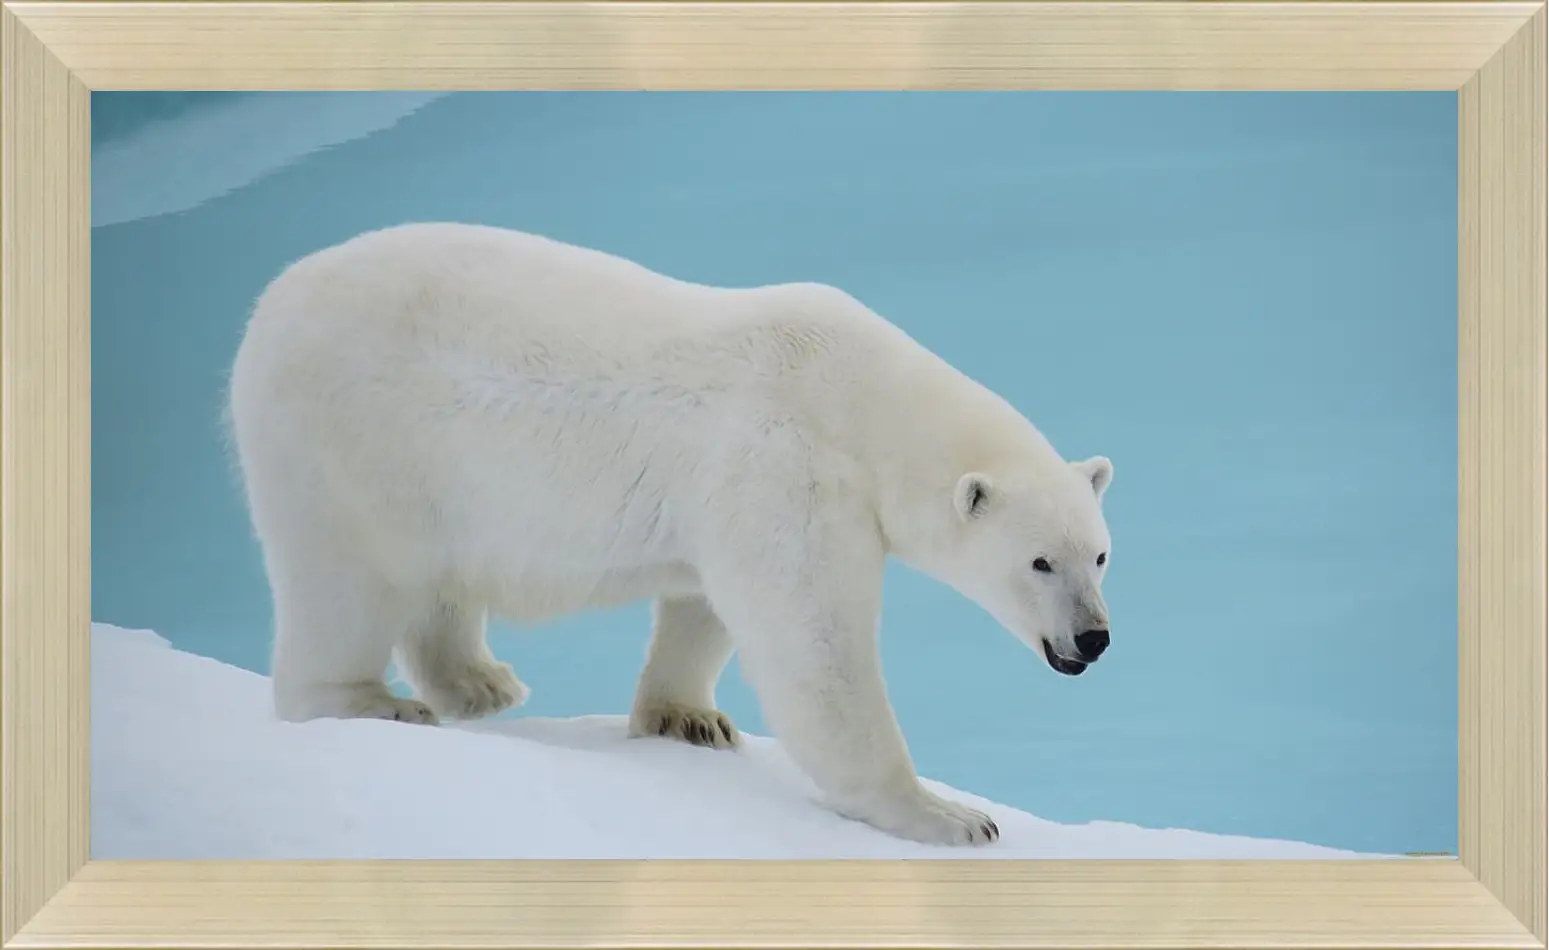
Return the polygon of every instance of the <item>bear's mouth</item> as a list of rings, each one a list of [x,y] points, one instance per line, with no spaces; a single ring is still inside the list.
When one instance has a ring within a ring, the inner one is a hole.
[[[1067,676],[1077,676],[1083,673],[1087,668],[1088,664],[1077,660],[1066,659],[1057,655],[1048,639],[1043,639],[1042,643],[1044,656],[1049,666],[1057,672]]]

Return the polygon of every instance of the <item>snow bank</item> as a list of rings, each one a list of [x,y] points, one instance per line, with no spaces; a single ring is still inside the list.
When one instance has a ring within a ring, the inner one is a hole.
[[[992,814],[1003,834],[999,844],[981,849],[932,848],[895,840],[862,824],[841,819],[814,802],[815,791],[771,739],[751,737],[739,753],[701,749],[664,739],[626,739],[621,717],[498,720],[433,728],[375,721],[322,721],[286,725],[271,718],[267,678],[173,648],[154,632],[92,625],[92,855],[94,859],[681,858],[1351,858],[1363,855],[1292,842],[1145,828],[1110,822],[1063,826],[932,782],[934,790]]]

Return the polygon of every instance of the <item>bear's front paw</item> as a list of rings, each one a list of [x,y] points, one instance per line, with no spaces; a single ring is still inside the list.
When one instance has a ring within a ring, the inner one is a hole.
[[[921,788],[917,794],[889,807],[874,810],[852,811],[851,815],[895,836],[924,844],[952,846],[981,846],[998,841],[1000,833],[998,827],[989,816],[979,811],[945,799]]]
[[[424,694],[431,707],[447,718],[470,720],[487,717],[523,703],[529,695],[529,689],[516,677],[509,664],[481,662],[468,665],[443,681],[425,685]]]
[[[629,731],[632,737],[653,736],[666,736],[695,745],[713,748],[732,748],[741,744],[740,734],[728,717],[716,710],[687,707],[674,704],[663,704],[636,711],[631,717]]]

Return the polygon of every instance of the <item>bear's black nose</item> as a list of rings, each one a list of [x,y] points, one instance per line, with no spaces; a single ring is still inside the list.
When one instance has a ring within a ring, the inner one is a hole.
[[[1108,629],[1095,629],[1082,632],[1075,637],[1075,644],[1083,662],[1092,662],[1102,655],[1109,645],[1110,641],[1110,635]]]

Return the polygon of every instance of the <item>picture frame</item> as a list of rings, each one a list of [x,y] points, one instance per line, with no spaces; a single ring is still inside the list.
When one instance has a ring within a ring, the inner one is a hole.
[[[1549,934],[1549,841],[1546,836],[1546,627],[1548,623],[1549,315],[1546,311],[1546,7],[1535,2],[627,2],[0,2],[0,800],[0,947],[129,947],[1225,947],[1544,948]],[[89,860],[90,388],[90,93],[99,90],[393,89],[894,89],[1455,90],[1459,97],[1459,855],[1373,861],[465,862],[117,862]]]

